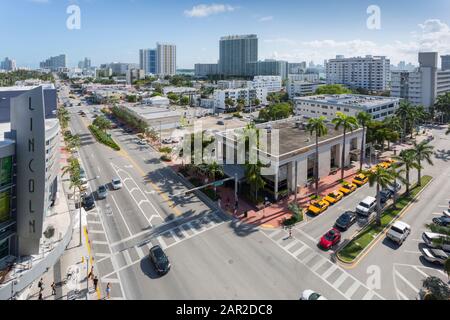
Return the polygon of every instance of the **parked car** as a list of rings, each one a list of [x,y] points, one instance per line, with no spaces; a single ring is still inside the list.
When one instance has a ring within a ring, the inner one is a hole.
[[[108,194],[107,187],[105,185],[101,185],[98,187],[97,194],[98,199],[106,199]]]
[[[305,290],[302,294],[300,301],[301,300],[311,300],[309,301],[316,300],[328,300],[320,294],[315,292],[311,290]]]
[[[447,209],[443,211],[443,215],[447,217],[450,217],[450,209]]]
[[[352,182],[341,187],[339,190],[341,192],[346,196],[354,192],[357,188],[358,187],[354,184]]]
[[[393,241],[399,245],[402,245],[411,232],[411,227],[407,224],[403,222],[399,221],[396,221],[391,227],[388,232],[386,237]]]
[[[401,185],[398,183],[396,183],[392,185],[387,188],[389,190],[393,193],[397,192],[401,190]]]
[[[368,182],[368,178],[363,174],[356,175],[352,182],[354,184],[360,187],[364,185]]]
[[[431,248],[440,249],[450,252],[450,237],[448,236],[436,233],[429,232],[425,232],[422,234],[422,238],[427,246]]]
[[[148,144],[143,140],[139,140],[138,139],[137,144],[143,146]]]
[[[343,198],[344,194],[342,192],[338,191],[334,191],[334,192],[328,194],[324,199],[326,201],[331,204],[334,204],[338,202]]]
[[[120,179],[121,178],[116,178],[112,179],[112,183],[111,183],[113,191],[114,190],[118,190],[122,188],[123,187],[122,182]]]
[[[346,211],[348,212],[343,213],[337,220],[335,224],[336,227],[344,231],[349,229],[356,221],[356,213],[351,211]]]
[[[318,215],[327,210],[330,204],[326,201],[325,200],[321,200],[319,201],[313,201],[310,205],[308,209],[310,212],[316,215]]]
[[[90,195],[83,197],[82,205],[86,211],[87,211],[91,210],[95,208],[95,200],[93,194],[90,194]]]
[[[393,197],[393,194],[391,190],[387,189],[384,189],[380,191],[380,199],[382,204],[386,203],[387,201]]]
[[[225,125],[224,121],[223,121],[219,120],[221,121],[217,121],[217,125]]]
[[[335,228],[334,228],[329,231],[320,239],[319,246],[320,247],[325,250],[329,250],[330,249],[341,241],[341,234],[339,230]]]
[[[444,265],[446,260],[449,258],[449,255],[444,251],[440,249],[423,248],[422,251],[423,255],[422,255],[424,259],[430,262],[435,264]]]
[[[450,217],[444,216],[435,218],[432,220],[434,224],[441,226],[446,227],[450,225]]]
[[[170,138],[166,138],[162,140],[162,143],[165,144],[171,144],[172,143],[172,139]]]
[[[156,270],[159,275],[163,275],[169,272],[171,266],[168,258],[160,246],[154,246],[154,247],[150,249],[149,257],[150,261],[154,264]]]
[[[366,216],[370,216],[371,213],[375,210],[377,203],[377,199],[369,196],[370,197],[366,197],[363,201],[362,200],[359,204],[356,209],[356,212],[361,215]]]

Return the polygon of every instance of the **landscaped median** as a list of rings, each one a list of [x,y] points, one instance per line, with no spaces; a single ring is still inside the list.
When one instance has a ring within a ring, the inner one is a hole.
[[[89,129],[92,134],[96,139],[99,142],[107,146],[108,146],[117,151],[120,151],[120,146],[112,139],[110,135],[109,135],[104,131],[93,125],[89,125]]]
[[[430,175],[422,177],[421,186],[416,185],[411,191],[409,195],[403,195],[399,197],[395,208],[391,205],[388,209],[383,212],[381,220],[381,226],[377,226],[375,220],[363,229],[342,248],[338,251],[337,256],[342,262],[349,263],[353,263],[363,253],[365,249],[369,247],[372,242],[376,240],[381,233],[386,229],[395,218],[399,217],[402,212],[410,205],[421,191],[431,182],[432,178]]]

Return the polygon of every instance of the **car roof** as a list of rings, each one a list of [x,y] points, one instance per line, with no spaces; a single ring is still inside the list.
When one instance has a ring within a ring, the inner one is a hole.
[[[376,199],[376,198],[369,196],[367,197],[363,200],[360,202],[365,203],[371,203],[377,200]]]
[[[394,226],[397,228],[401,229],[405,229],[410,227],[409,225],[405,223],[400,221],[396,221],[393,225]]]

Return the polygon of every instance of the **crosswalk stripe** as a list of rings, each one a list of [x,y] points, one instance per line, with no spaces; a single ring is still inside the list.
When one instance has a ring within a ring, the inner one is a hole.
[[[275,231],[270,233],[269,236],[271,238],[272,238],[282,232],[282,230],[277,230]]]
[[[144,258],[145,255],[144,254],[141,248],[141,247],[136,246],[136,248],[135,246],[138,255],[140,259]]]
[[[294,246],[298,243],[300,242],[293,240],[295,241],[293,241],[286,246],[282,248],[286,249],[284,250],[288,250]]]
[[[329,277],[334,271],[338,269],[336,265],[332,265],[322,276],[323,279],[325,279]]]
[[[355,293],[358,289],[360,287],[360,283],[358,282],[354,282],[350,287],[345,293],[345,297],[346,296],[349,298],[351,298],[354,293],[355,295]]]
[[[419,293],[419,289],[418,289],[402,275],[397,271],[395,271],[395,275],[397,276],[405,282],[413,291],[417,293],[418,291]]]
[[[305,259],[301,260],[304,264],[306,264],[312,260],[316,255],[317,257],[317,255],[314,251],[308,255]]]
[[[132,263],[131,257],[128,251],[124,251],[124,255],[127,265],[133,264]]]
[[[341,274],[338,278],[333,284],[333,287],[338,288],[339,288],[339,286],[343,284],[343,283],[347,278],[348,276],[345,272]]]
[[[170,232],[171,236],[175,239],[176,242],[179,242],[180,240],[180,239],[174,231],[175,230],[171,230]]]
[[[317,270],[327,262],[329,260],[324,259],[320,259],[313,267],[310,268],[314,271],[316,271]]]
[[[362,299],[363,300],[371,300],[375,294],[372,290],[369,290],[364,296]]]
[[[160,244],[163,250],[165,250],[167,247],[167,245],[161,236],[160,236],[156,238],[158,239],[157,240]]]
[[[188,222],[187,224],[191,229],[194,233],[195,234],[199,234],[199,232],[191,222]]]
[[[308,246],[304,245],[302,247],[295,252],[294,251],[293,256],[298,257],[301,253],[307,249],[308,249]]]

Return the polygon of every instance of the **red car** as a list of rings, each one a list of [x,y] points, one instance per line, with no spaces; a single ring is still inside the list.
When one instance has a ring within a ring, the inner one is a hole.
[[[322,249],[327,250],[328,250],[337,244],[341,241],[341,235],[340,231],[334,228],[333,229],[327,232],[321,239],[319,245]]]

